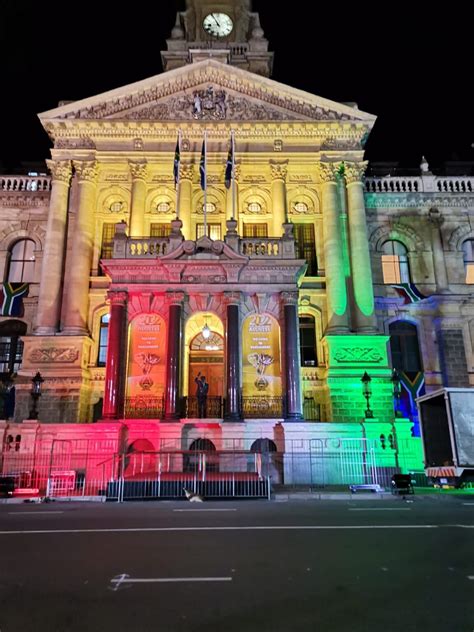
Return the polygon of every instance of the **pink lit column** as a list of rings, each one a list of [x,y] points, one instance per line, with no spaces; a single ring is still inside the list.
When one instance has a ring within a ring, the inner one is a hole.
[[[110,319],[109,326],[105,384],[103,410],[103,419],[118,419],[122,417],[124,396],[123,391],[123,383],[124,385],[123,372],[126,366],[124,361],[125,355],[124,342],[126,339],[126,315],[127,293],[110,291],[108,295],[110,303]]]
[[[165,393],[165,419],[170,421],[179,418],[180,414],[179,399],[180,361],[182,332],[181,325],[181,321],[182,303],[185,295],[181,292],[170,292],[168,295],[169,307],[168,332],[167,359],[166,384]]]

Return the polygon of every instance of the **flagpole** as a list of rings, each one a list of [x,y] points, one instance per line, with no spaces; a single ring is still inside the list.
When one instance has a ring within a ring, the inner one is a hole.
[[[235,182],[235,131],[232,129],[231,134],[232,161],[231,174],[232,198],[232,219],[235,220],[236,193]]]
[[[204,235],[207,236],[207,130],[204,130]]]
[[[176,184],[176,219],[179,219],[179,205],[180,183],[180,162],[179,160],[178,165]],[[181,131],[182,130],[178,129],[178,146],[179,154],[180,156],[181,138]]]

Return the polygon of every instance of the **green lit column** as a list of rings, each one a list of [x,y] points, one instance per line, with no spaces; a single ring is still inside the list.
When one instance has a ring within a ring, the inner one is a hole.
[[[362,179],[368,162],[359,163],[345,163],[344,173],[347,187],[348,215],[351,272],[354,295],[353,328],[356,332],[365,333],[376,332],[372,275],[366,219],[363,183]]]
[[[96,185],[98,173],[97,163],[93,161],[74,161],[74,167],[78,181],[79,199],[75,223],[73,229],[74,233],[67,289],[67,300],[65,312],[63,333],[69,335],[83,335],[88,333],[87,318],[89,299],[89,290],[94,238],[94,220],[96,196]]]
[[[272,197],[273,219],[273,236],[280,237],[283,233],[283,224],[286,223],[287,211],[286,186],[287,164],[270,163],[272,182]]]
[[[132,177],[131,207],[130,220],[130,237],[144,237],[144,225],[145,201],[147,189],[146,185],[147,169],[147,164],[144,162],[130,162],[129,165]]]
[[[181,164],[180,169],[179,191],[178,198],[178,215],[182,222],[182,230],[185,240],[191,240],[195,237],[192,233],[191,219],[192,201],[192,189],[193,165],[187,164]]]
[[[340,163],[328,163],[320,162],[319,167],[319,172],[322,185],[323,234],[324,240],[325,270],[328,320],[326,333],[348,333],[349,329],[347,292],[344,266],[343,243],[343,238],[338,197],[338,185],[337,180],[340,167]]]

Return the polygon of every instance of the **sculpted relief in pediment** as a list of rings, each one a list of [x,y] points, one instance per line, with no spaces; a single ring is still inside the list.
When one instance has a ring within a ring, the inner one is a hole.
[[[115,100],[93,105],[66,115],[66,118],[93,119],[166,120],[280,120],[351,120],[348,115],[313,104],[298,102],[288,98],[275,95],[265,98],[256,94],[244,95],[230,91],[219,85],[210,84],[207,86],[176,93],[166,97],[151,93],[126,95]]]

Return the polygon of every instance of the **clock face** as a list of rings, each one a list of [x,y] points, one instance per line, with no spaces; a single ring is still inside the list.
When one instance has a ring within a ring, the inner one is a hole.
[[[204,18],[203,25],[204,30],[210,35],[216,37],[225,37],[231,33],[233,29],[233,21],[227,14],[221,13],[211,13]]]

